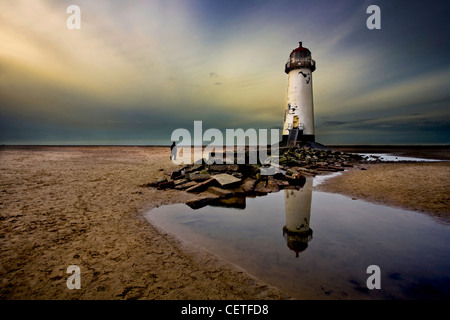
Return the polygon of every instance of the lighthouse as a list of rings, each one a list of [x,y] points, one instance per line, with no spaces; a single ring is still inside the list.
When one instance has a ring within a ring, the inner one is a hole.
[[[305,250],[308,246],[308,242],[311,241],[313,232],[310,226],[312,191],[312,179],[307,179],[305,185],[299,190],[285,189],[285,204],[286,224],[283,228],[283,235],[289,248],[290,249],[295,252],[296,257],[299,257],[299,253]]]
[[[314,123],[313,96],[312,85],[312,73],[316,68],[316,62],[312,59],[310,50],[306,48],[299,41],[299,47],[292,51],[285,66],[285,71],[288,75],[287,99],[285,109],[283,131],[283,136],[281,144],[286,146],[294,146],[306,141],[315,142]]]

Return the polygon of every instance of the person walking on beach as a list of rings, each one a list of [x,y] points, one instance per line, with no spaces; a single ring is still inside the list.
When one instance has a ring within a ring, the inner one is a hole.
[[[175,141],[174,141],[171,146],[171,154],[170,159],[172,160],[176,160],[177,151],[177,147],[176,146]]]

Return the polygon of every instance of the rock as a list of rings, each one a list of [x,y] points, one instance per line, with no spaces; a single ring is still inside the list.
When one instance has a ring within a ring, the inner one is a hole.
[[[232,191],[223,189],[218,187],[212,186],[208,188],[208,191],[217,195],[221,197],[226,198],[233,196],[233,192]]]
[[[229,174],[224,173],[222,174],[213,175],[211,178],[216,180],[222,187],[227,188],[235,187],[240,181],[241,183],[241,179],[235,177]]]
[[[189,177],[190,180],[193,181],[203,181],[207,180],[211,178],[211,175],[209,174],[204,174],[200,173],[198,174],[191,174]]]
[[[260,173],[260,168],[254,165],[251,165],[246,164],[242,165],[239,165],[239,172],[241,172],[244,176],[253,177]]]
[[[216,200],[216,198],[214,197],[200,197],[202,198],[197,198],[190,200],[186,201],[186,205],[187,205],[193,209],[198,209],[210,204]]]
[[[183,169],[185,173],[191,173],[202,169],[205,166],[196,164],[194,165],[190,165],[183,168],[181,169]]]
[[[259,181],[256,185],[254,189],[254,192],[259,195],[264,195],[271,192],[271,190],[267,188],[266,187],[266,181]]]
[[[241,186],[239,186],[234,188],[229,189],[233,194],[233,196],[237,196],[242,197],[240,196],[245,196],[246,192],[245,193]]]
[[[238,196],[240,197],[235,197],[224,199],[218,199],[209,203],[211,206],[224,207],[231,207],[241,209],[245,209],[246,205],[246,200],[245,196]]]
[[[255,186],[256,180],[255,180],[251,178],[246,178],[241,185],[241,187],[245,193],[249,193],[253,191]]]
[[[189,182],[191,180],[185,179],[181,180],[177,179],[179,180],[174,181],[175,187],[182,185]]]
[[[280,180],[286,180],[286,179],[285,175],[279,172],[275,173],[272,177],[273,179]]]
[[[311,173],[313,172],[307,171],[303,171],[302,169],[301,173],[302,175],[310,177],[315,177],[317,174],[317,172]]]
[[[173,180],[165,182],[163,182],[158,184],[157,187],[158,190],[161,190],[169,188],[174,188],[175,185]]]
[[[142,186],[149,187],[158,187],[159,184],[169,181],[166,179],[161,179],[163,180],[159,180],[155,182],[149,183],[148,183]]]
[[[174,188],[178,190],[184,190],[197,185],[198,183],[194,181],[188,181],[188,182],[181,184],[177,185],[176,184]]]
[[[184,176],[183,172],[182,174],[182,169],[177,169],[179,170],[175,170],[171,172],[170,177],[172,179],[180,178]]]
[[[211,172],[237,172],[240,170],[239,165],[235,164],[224,164],[222,165],[214,164],[208,166],[208,170]]]
[[[305,147],[280,148],[278,155],[271,155],[271,161],[278,157],[278,165],[273,164],[282,171],[268,176],[263,174],[264,164],[215,164],[207,165],[204,161],[168,172],[169,178],[146,184],[141,186],[151,186],[160,189],[174,188],[178,190],[184,190],[188,192],[201,192],[208,189],[209,196],[194,201],[190,204],[196,208],[212,202],[203,199],[214,197],[224,199],[257,195],[262,195],[286,188],[295,188],[302,187],[306,181],[305,176],[312,176],[323,173],[341,171],[356,164],[371,163],[372,160],[364,160],[360,155],[336,152],[329,149],[317,148],[313,145],[304,144]]]
[[[234,178],[235,177],[239,179],[242,180],[243,176],[243,174],[239,172],[234,172],[231,174]]]
[[[296,167],[295,169],[300,173],[302,174],[307,173],[309,173],[315,175],[318,173],[314,170],[301,167]]]
[[[305,177],[301,175],[296,175],[298,176],[292,177],[287,176],[287,181],[291,184],[289,185],[296,186],[302,186],[306,183],[306,179]]]
[[[343,167],[333,166],[329,166],[327,167],[336,171],[344,171],[344,168]]]
[[[185,184],[189,182],[189,180],[187,179],[181,179],[181,178],[173,181],[174,183],[174,188],[179,187],[180,187]]]
[[[279,157],[279,164],[285,164],[289,161],[288,160],[286,157]]]
[[[272,181],[276,183],[280,189],[285,188],[290,186],[289,182],[288,182],[285,177],[284,180],[272,179]]]
[[[353,164],[349,163],[348,163],[344,161],[345,162],[341,163],[341,166],[346,167],[353,167]]]
[[[318,167],[317,169],[318,171],[327,172],[336,172],[337,170],[331,168],[325,167]]]
[[[185,191],[190,192],[199,192],[205,190],[207,186],[213,182],[215,181],[213,180],[215,179],[211,178],[207,180],[197,184],[185,190]]]
[[[286,174],[290,176],[292,176],[298,174],[298,172],[292,169],[288,169],[287,171],[286,169]]]
[[[280,189],[278,185],[274,180],[270,179],[269,179],[266,184],[266,188],[272,192],[278,192]]]

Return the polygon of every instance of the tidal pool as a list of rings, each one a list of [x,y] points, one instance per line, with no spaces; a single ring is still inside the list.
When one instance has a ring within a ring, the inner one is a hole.
[[[427,215],[356,200],[340,195],[315,191],[312,185],[322,178],[310,178],[300,190],[284,190],[261,197],[236,199],[220,206],[208,206],[195,210],[184,204],[167,205],[149,211],[146,216],[149,221],[182,240],[205,249],[241,268],[247,272],[299,299],[450,299],[450,226],[438,222]],[[378,265],[381,271],[381,289],[368,289],[366,283],[369,276],[366,269],[371,265]]]

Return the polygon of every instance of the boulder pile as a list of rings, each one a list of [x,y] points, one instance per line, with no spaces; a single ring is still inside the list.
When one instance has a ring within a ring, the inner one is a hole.
[[[306,183],[306,176],[313,176],[320,174],[345,170],[346,167],[352,167],[356,164],[366,161],[359,155],[329,150],[320,150],[308,148],[290,147],[292,148],[280,148],[278,155],[271,155],[266,163],[250,164],[206,164],[205,162],[183,166],[171,172],[165,174],[169,177],[143,185],[145,187],[153,187],[160,190],[169,189],[174,189],[197,194],[200,196],[185,203],[194,209],[209,205],[219,205],[240,207],[245,205],[245,196],[260,196],[287,188],[300,188]],[[272,164],[276,156],[278,160],[278,172],[273,175],[261,175],[261,167],[267,167],[270,160]]]

